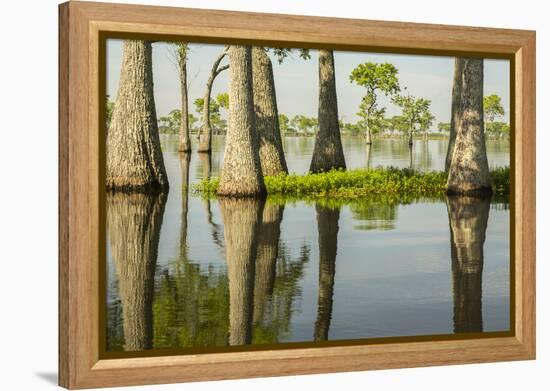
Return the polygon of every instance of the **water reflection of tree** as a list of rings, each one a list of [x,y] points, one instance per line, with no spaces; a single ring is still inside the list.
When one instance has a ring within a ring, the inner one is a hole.
[[[354,228],[362,230],[389,230],[394,229],[397,218],[397,204],[383,199],[365,199],[350,204],[350,209],[354,219],[360,221],[360,224],[355,226]]]
[[[318,232],[319,254],[319,277],[317,318],[315,323],[314,336],[314,341],[323,341],[328,339],[330,324],[332,315],[334,282],[336,265],[337,243],[337,238],[339,227],[338,223],[341,210],[328,208],[320,205],[316,205]]]
[[[301,297],[300,285],[305,266],[309,260],[310,248],[306,245],[302,246],[299,258],[293,259],[280,239],[280,226],[283,211],[282,206],[271,204],[266,205],[262,214],[256,209],[261,209],[261,200],[221,200],[221,207],[227,238],[227,269],[201,266],[189,260],[185,253],[163,270],[157,284],[154,306],[154,348],[223,346],[227,344],[262,343],[275,343],[287,338],[290,332],[291,317],[295,310],[296,300]]]
[[[154,284],[154,273],[156,264],[160,229],[162,222],[166,198],[166,193],[152,194],[139,194],[109,193],[106,198],[108,234],[112,257],[117,276],[120,301],[123,319],[122,323],[124,335],[124,350],[134,351],[152,348],[152,307]]]
[[[213,215],[211,207],[211,200],[207,198],[203,200],[207,221],[211,229],[212,240],[216,245],[220,251],[223,257],[224,253],[223,234],[222,227],[218,224],[214,222]],[[199,154],[199,163],[197,167],[198,172],[196,176],[199,179],[203,179],[210,178],[212,173],[211,154]]]
[[[454,309],[454,329],[455,333],[472,332],[479,332],[483,331],[482,318],[482,287],[483,251],[490,206],[490,198],[480,198],[461,196],[448,196],[447,203],[451,236],[451,250],[453,281]]]
[[[255,274],[255,261],[258,245],[258,236],[264,204],[263,200],[254,198],[238,199],[223,197],[218,200],[224,224],[224,237],[226,245],[226,258],[229,283],[229,345],[235,345],[250,344],[252,339],[252,331],[253,299]]]

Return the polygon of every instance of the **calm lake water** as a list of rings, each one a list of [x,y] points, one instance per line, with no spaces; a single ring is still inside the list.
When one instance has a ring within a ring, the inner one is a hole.
[[[162,135],[162,142],[166,167],[170,181],[168,196],[107,195],[107,350],[112,351],[259,344],[498,331],[510,329],[509,306],[509,205],[506,199],[485,201],[464,197],[420,201],[404,204],[375,199],[342,205],[335,209],[304,202],[277,204],[254,201],[206,201],[187,188],[207,175],[219,176],[223,155],[223,137],[215,135],[211,160],[194,152],[189,158],[176,153],[177,136]],[[360,138],[343,138],[347,168],[386,166],[408,167],[412,162],[405,140],[376,140],[369,152]],[[413,146],[412,167],[422,170],[442,170],[448,140],[418,141]],[[289,137],[283,141],[290,172],[305,173],[309,167],[314,138]],[[509,165],[509,141],[487,140],[490,167]]]

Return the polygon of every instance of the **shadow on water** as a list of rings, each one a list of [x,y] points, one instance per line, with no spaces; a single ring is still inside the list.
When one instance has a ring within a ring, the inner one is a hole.
[[[450,231],[451,254],[454,306],[454,333],[483,332],[482,309],[482,279],[484,246],[490,206],[490,198],[479,198],[463,196],[448,196],[447,203]]]

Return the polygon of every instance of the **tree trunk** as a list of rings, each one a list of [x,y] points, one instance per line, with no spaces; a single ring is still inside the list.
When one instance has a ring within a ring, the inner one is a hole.
[[[224,70],[228,69],[229,65],[219,66],[224,57],[227,55],[227,46],[222,53],[216,58],[211,70],[210,76],[207,82],[205,94],[203,101],[202,122],[201,128],[199,132],[199,143],[198,152],[203,153],[211,153],[211,144],[212,130],[210,120],[210,108],[211,94],[213,83],[217,76]]]
[[[367,144],[365,148],[366,148],[366,154],[367,168],[371,169],[371,154],[372,146],[371,144]]]
[[[225,197],[219,199],[219,204],[224,226],[224,235],[226,246],[226,257],[229,285],[229,345],[241,345],[251,343],[252,333],[253,299],[255,272],[255,260],[257,252],[258,229],[262,218],[263,200],[255,198],[241,199]]]
[[[252,63],[251,48],[247,46],[232,46],[229,51],[230,63],[230,108],[229,125],[226,140],[224,159],[218,190],[218,196],[233,196],[237,197],[265,195],[265,186],[260,163],[258,134],[255,128],[255,120],[252,81]]]
[[[454,311],[454,329],[455,333],[472,332],[483,332],[482,321],[482,287],[483,251],[490,206],[490,197],[481,198],[464,196],[448,196],[447,203],[451,236],[451,250],[453,281]]]
[[[160,232],[166,200],[166,193],[159,193],[152,195],[140,194],[108,193],[106,201],[107,209],[107,228],[112,257],[118,279],[119,294],[122,306],[123,318],[123,326],[125,342],[124,347],[125,351],[139,351],[152,348],[152,306],[154,286],[154,277]]]
[[[365,132],[365,142],[367,145],[371,145],[372,143],[372,137],[370,128],[367,124],[367,128]]]
[[[447,194],[480,195],[492,193],[490,180],[483,125],[483,59],[469,58],[463,60],[462,87],[460,110],[460,119],[457,131],[454,150],[450,165],[447,186]]]
[[[462,95],[462,81],[464,65],[464,59],[460,58],[455,58],[454,72],[452,92],[451,117],[450,124],[449,140],[445,164],[445,171],[448,172],[453,154],[455,145],[457,131],[460,121],[461,110],[460,110]]]
[[[150,191],[168,189],[168,181],[163,160],[160,143],[153,92],[152,51],[150,42],[127,40],[124,43],[122,65],[117,98],[112,116],[110,127],[107,133],[107,158],[106,169],[107,177],[106,186],[108,190],[132,192],[137,191]]]
[[[412,169],[413,169],[413,145],[411,144],[409,144],[409,168]]]
[[[187,259],[187,242],[188,220],[188,210],[189,188],[189,166],[191,155],[186,153],[180,155],[180,163],[182,184],[181,185],[181,208],[182,206],[181,215],[180,240],[180,257]]]
[[[342,146],[338,118],[338,112],[336,88],[334,59],[333,52],[328,50],[319,50],[319,103],[318,114],[319,130],[316,137],[310,169],[310,172],[321,172],[328,171],[332,169],[345,169],[346,165]]]
[[[338,222],[340,213],[339,209],[331,209],[316,204],[318,230],[319,256],[319,277],[317,318],[315,324],[314,337],[314,341],[324,341],[328,339],[330,325],[332,314],[334,283],[336,267],[337,243],[337,239],[339,228]]]
[[[413,132],[412,129],[409,133],[408,144],[410,148],[412,148],[413,142]]]
[[[264,315],[266,303],[273,292],[276,270],[276,266],[281,229],[280,228],[283,215],[284,206],[276,204],[267,203],[263,211],[262,222],[259,228],[258,239],[258,246],[256,259],[254,293],[254,301],[253,324],[257,325],[262,322]]]
[[[252,47],[253,81],[253,95],[255,114],[255,122],[257,131],[259,135],[260,147],[260,159],[263,175],[268,175],[273,176],[282,173],[288,173],[287,165],[284,154],[280,130],[274,80],[271,60],[262,47]]]
[[[179,152],[191,152],[191,145],[189,133],[188,99],[187,74],[187,47],[182,44],[178,44],[177,48],[178,62],[178,67],[180,79],[181,109],[181,121],[179,139],[179,146],[178,148]]]

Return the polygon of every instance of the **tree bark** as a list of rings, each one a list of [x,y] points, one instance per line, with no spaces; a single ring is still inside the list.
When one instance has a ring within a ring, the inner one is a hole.
[[[153,195],[141,194],[108,193],[106,202],[107,206],[107,228],[112,257],[118,279],[119,294],[122,306],[124,338],[125,340],[124,349],[128,351],[138,351],[152,348],[152,308],[154,284],[154,276],[160,232],[166,200],[166,193],[161,192]]]
[[[143,41],[125,40],[124,44],[122,65],[117,98],[112,116],[110,127],[107,133],[107,158],[106,169],[107,177],[106,186],[108,190],[134,192],[161,190],[167,190],[169,186],[160,145],[153,91],[152,51],[150,42]]]
[[[464,65],[464,59],[460,58],[455,58],[454,72],[452,92],[451,117],[450,124],[449,140],[445,164],[445,171],[448,172],[450,166],[455,144],[457,131],[460,121],[460,116],[461,110],[460,110],[462,94],[462,77]]]
[[[255,120],[252,81],[252,63],[251,48],[247,46],[232,46],[229,51],[230,63],[230,104],[229,127],[227,132],[223,166],[218,189],[218,195],[239,197],[254,196],[265,194],[265,186],[260,161],[258,136],[255,126]]]
[[[492,193],[490,180],[483,125],[483,59],[468,58],[462,59],[463,63],[460,111],[460,118],[457,130],[455,144],[448,175],[447,194],[482,195]]]
[[[490,197],[481,198],[464,196],[447,196],[447,204],[451,237],[451,250],[453,281],[454,311],[454,329],[455,333],[472,332],[483,332],[482,317],[482,286],[483,252],[490,206]]]
[[[266,303],[273,292],[276,270],[276,266],[281,229],[280,228],[283,215],[284,206],[275,204],[267,203],[264,208],[261,224],[259,228],[258,239],[258,247],[257,251],[255,273],[254,296],[253,324],[257,325],[262,322],[264,315]]]
[[[276,93],[271,60],[262,47],[252,47],[253,81],[253,86],[255,117],[256,128],[259,134],[260,148],[260,159],[263,175],[273,176],[282,173],[288,173],[288,170],[284,154],[280,130],[276,97]]]
[[[346,167],[342,145],[338,119],[338,111],[335,76],[335,69],[333,52],[328,50],[319,50],[319,103],[318,114],[319,130],[316,137],[312,159],[310,167],[310,172],[321,172],[328,171],[332,169],[345,169]]]
[[[227,46],[222,53],[217,57],[212,67],[211,72],[206,87],[205,95],[203,100],[202,123],[199,133],[199,143],[198,152],[203,153],[211,153],[211,147],[212,129],[210,119],[210,106],[212,86],[217,76],[224,70],[228,69],[229,65],[219,66],[224,57],[227,55],[228,50]]]
[[[226,246],[226,257],[229,285],[229,345],[241,345],[251,343],[252,335],[253,297],[255,273],[255,261],[258,244],[258,230],[262,217],[263,199],[252,198],[242,199],[224,197],[219,200],[220,209],[224,225],[224,235]]]
[[[191,152],[191,145],[189,131],[188,101],[187,71],[187,48],[186,44],[177,44],[178,68],[180,80],[181,108],[181,121],[179,139],[179,146],[178,148],[179,152]]]
[[[319,277],[317,318],[315,324],[314,337],[314,341],[323,341],[328,340],[329,331],[332,315],[333,301],[334,283],[336,267],[337,243],[337,239],[339,228],[338,222],[340,213],[339,209],[331,209],[316,204],[318,230],[319,254]]]

